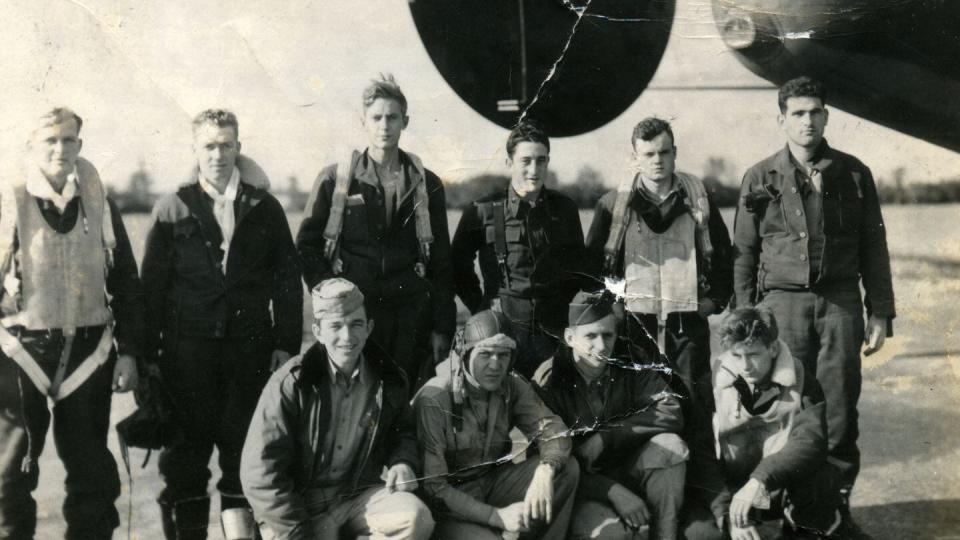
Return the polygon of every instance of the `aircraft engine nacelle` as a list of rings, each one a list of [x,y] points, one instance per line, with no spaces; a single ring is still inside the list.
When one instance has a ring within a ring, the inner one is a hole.
[[[525,0],[410,0],[410,7],[418,32],[433,62],[453,90],[476,111],[491,121],[505,128],[515,125],[522,111],[528,108],[528,116],[541,122],[552,136],[570,136],[584,133],[602,126],[626,110],[644,90],[658,67],[669,38],[675,9],[675,0]]]

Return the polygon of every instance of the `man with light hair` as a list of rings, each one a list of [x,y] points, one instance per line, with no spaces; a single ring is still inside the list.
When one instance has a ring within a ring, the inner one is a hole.
[[[400,149],[399,142],[403,131],[409,124],[406,98],[391,74],[373,81],[364,91],[361,123],[367,135],[368,145],[364,151],[351,150],[320,172],[307,203],[304,219],[297,235],[297,248],[304,264],[304,278],[309,289],[329,277],[340,276],[356,284],[366,297],[369,316],[377,323],[371,339],[382,347],[407,375],[412,393],[432,374],[434,365],[446,357],[456,325],[456,310],[453,295],[449,237],[444,190],[439,178],[425,167],[418,156]]]
[[[374,539],[402,539],[425,540],[431,536],[434,524],[429,509],[412,493],[418,486],[416,474],[420,463],[405,377],[374,343],[367,346],[374,323],[366,314],[363,295],[355,285],[339,277],[320,282],[312,291],[314,319],[312,330],[318,341],[301,356],[292,359],[272,376],[260,399],[244,445],[241,474],[244,490],[267,538],[315,540],[338,540],[343,534],[364,535]]]
[[[548,407],[557,413],[572,430],[573,455],[578,459],[582,473],[570,530],[570,539],[629,540],[643,536],[640,528],[649,528],[649,539],[676,540],[678,531],[678,519],[684,493],[684,480],[688,450],[680,436],[683,420],[679,401],[655,366],[646,366],[627,351],[616,350],[618,320],[613,308],[613,299],[607,294],[580,292],[570,303],[564,341],[554,357],[542,363],[532,379]]]
[[[6,171],[0,181],[0,313],[0,509],[0,538],[34,538],[37,506],[31,494],[37,486],[39,473],[37,464],[51,419],[48,401],[52,403],[54,445],[66,471],[66,496],[62,509],[67,539],[109,539],[120,521],[113,502],[121,494],[117,466],[107,447],[112,389],[124,393],[137,385],[136,355],[140,355],[143,327],[143,297],[135,260],[119,213],[92,164],[80,157],[82,119],[68,108],[56,108],[39,117],[30,136],[22,164]]]
[[[303,294],[299,264],[283,208],[267,190],[269,182],[256,163],[240,154],[237,117],[226,110],[205,110],[193,120],[193,148],[198,166],[175,193],[165,196],[155,206],[143,261],[143,282],[148,298],[147,350],[157,363],[173,401],[174,421],[180,429],[179,437],[160,454],[159,467],[165,486],[159,497],[166,538],[206,539],[210,500],[206,488],[211,475],[207,464],[216,446],[222,475],[218,483],[221,510],[252,524],[252,516],[241,489],[239,473],[241,447],[258,397],[272,370],[301,350]],[[239,538],[226,525],[235,521],[224,521],[226,538]]]

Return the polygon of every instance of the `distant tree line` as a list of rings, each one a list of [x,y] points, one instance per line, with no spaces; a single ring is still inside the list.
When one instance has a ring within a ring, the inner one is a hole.
[[[960,202],[960,178],[947,179],[941,182],[913,183],[906,181],[906,170],[902,167],[893,171],[891,179],[877,178],[878,196],[883,204],[930,204]],[[613,183],[607,184],[601,173],[589,165],[580,168],[572,182],[561,182],[551,170],[545,184],[572,198],[580,208],[593,208],[604,193],[614,187]],[[740,180],[733,168],[724,158],[712,157],[705,162],[701,179],[718,207],[734,207],[738,201]],[[509,184],[509,177],[501,174],[482,174],[459,182],[445,184],[447,207],[461,209],[481,198],[506,189]],[[154,182],[142,163],[130,177],[126,189],[108,188],[109,194],[121,211],[127,213],[150,212],[156,197],[152,190]],[[301,189],[297,177],[289,176],[285,186],[274,186],[271,190],[289,212],[301,212],[304,208],[309,193]]]

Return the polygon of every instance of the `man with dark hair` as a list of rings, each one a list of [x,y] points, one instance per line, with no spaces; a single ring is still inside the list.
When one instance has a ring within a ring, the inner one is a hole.
[[[578,210],[571,198],[544,186],[548,171],[550,144],[547,134],[532,121],[523,121],[511,131],[506,144],[507,162],[511,177],[507,190],[484,197],[465,209],[453,238],[452,249],[453,272],[458,295],[472,314],[490,308],[502,312],[511,320],[518,344],[516,371],[529,378],[541,362],[552,355],[566,322],[564,316],[567,305],[579,288],[583,276],[583,234]],[[478,255],[483,287],[474,270],[474,262]]]
[[[110,539],[120,520],[113,501],[121,494],[117,466],[107,446],[112,391],[125,392],[137,386],[138,373],[134,356],[141,355],[144,301],[133,253],[118,209],[109,198],[94,166],[79,156],[82,146],[80,116],[62,106],[43,113],[31,128],[24,159],[0,177],[0,401],[0,538],[29,539],[35,535],[37,506],[31,494],[37,488],[39,476],[38,462],[53,417],[53,440],[67,475],[62,513],[68,539]]]
[[[425,494],[435,513],[438,540],[496,540],[515,537],[522,532],[524,537],[545,540],[565,540],[580,473],[576,461],[570,458],[570,443],[565,425],[560,418],[546,407],[528,381],[511,370],[517,345],[512,335],[510,322],[503,313],[484,309],[468,319],[448,360],[438,366],[438,374],[422,388],[414,399],[418,438],[423,458]],[[537,443],[539,454],[530,455],[520,464],[513,463],[511,431],[518,428],[531,443]]]
[[[149,303],[147,343],[172,398],[180,436],[161,453],[159,467],[165,486],[159,497],[165,534],[168,539],[206,539],[210,501],[206,490],[210,475],[208,464],[214,446],[218,449],[221,478],[218,483],[220,509],[253,521],[239,481],[240,452],[258,397],[272,370],[299,352],[302,336],[302,289],[299,264],[286,218],[280,203],[267,192],[269,181],[253,160],[240,155],[237,118],[226,110],[205,110],[193,120],[193,147],[198,167],[176,193],[163,197],[156,203],[144,253],[142,276]],[[233,522],[224,520],[226,538],[236,538],[225,524]]]
[[[355,285],[339,277],[323,281],[311,291],[314,319],[313,332],[318,341],[302,355],[290,360],[272,376],[261,396],[243,448],[241,475],[244,491],[268,537],[295,540],[338,540],[343,534],[366,535],[376,539],[390,538],[420,540],[429,538],[434,525],[429,509],[413,493],[418,485],[416,474],[420,462],[405,376],[376,346],[365,347],[374,323],[366,314],[363,295]]]
[[[732,251],[727,229],[716,206],[698,178],[675,170],[677,151],[670,123],[650,116],[638,123],[633,132],[635,171],[599,200],[587,239],[587,249],[596,274],[622,281],[622,293],[627,313],[627,334],[634,345],[647,344],[650,359],[664,353],[693,398],[683,412],[690,427],[706,420],[711,412],[709,315],[722,312],[732,293]]]
[[[683,501],[685,468],[688,450],[679,436],[683,423],[679,400],[669,390],[665,381],[653,367],[644,368],[628,352],[623,359],[614,357],[618,321],[608,295],[580,292],[569,306],[568,325],[564,332],[565,344],[560,346],[555,356],[542,364],[534,376],[534,382],[548,407],[560,415],[573,434],[574,455],[579,461],[582,474],[571,525],[570,538],[577,539],[631,540],[642,526],[650,525],[649,539],[676,540],[678,514]]]
[[[849,497],[860,467],[857,403],[861,392],[860,347],[866,341],[865,355],[881,349],[885,337],[892,335],[892,323],[895,313],[889,256],[877,191],[870,170],[855,157],[833,149],[822,136],[829,117],[821,84],[802,76],[784,84],[779,93],[779,123],[788,141],[783,149],[749,169],[744,176],[734,230],[735,257],[734,278],[737,305],[746,307],[759,302],[771,309],[780,323],[782,339],[822,384],[827,403],[830,461],[842,470],[842,511],[849,520]],[[868,316],[866,332],[864,326],[864,306]],[[861,299],[861,284],[867,295]]]
[[[352,150],[319,173],[307,203],[306,213],[297,236],[297,249],[303,261],[305,282],[311,288],[324,279],[339,275],[356,284],[365,295],[370,317],[377,323],[372,337],[406,373],[412,393],[431,375],[435,364],[446,357],[455,328],[456,316],[450,260],[450,247],[444,190],[439,178],[424,166],[418,156],[400,149],[399,142],[402,132],[409,124],[406,99],[393,77],[388,75],[376,80],[364,91],[362,124],[368,135],[368,148],[362,152]]]
[[[777,321],[773,314],[762,308],[741,308],[733,311],[724,321],[719,335],[723,351],[714,370],[714,390],[717,409],[713,421],[713,437],[709,445],[715,448],[721,464],[724,489],[716,496],[715,518],[691,523],[686,532],[688,539],[720,539],[725,525],[732,540],[759,540],[755,521],[783,515],[783,537],[789,539],[849,538],[850,530],[839,515],[838,470],[827,462],[826,425],[826,404],[819,384],[778,337]]]

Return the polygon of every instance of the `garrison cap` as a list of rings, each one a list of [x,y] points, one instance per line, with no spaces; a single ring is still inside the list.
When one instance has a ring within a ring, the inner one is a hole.
[[[351,313],[364,305],[364,296],[357,286],[344,278],[332,278],[323,281],[316,285],[311,292],[314,319],[319,319],[326,315],[342,315]]]

